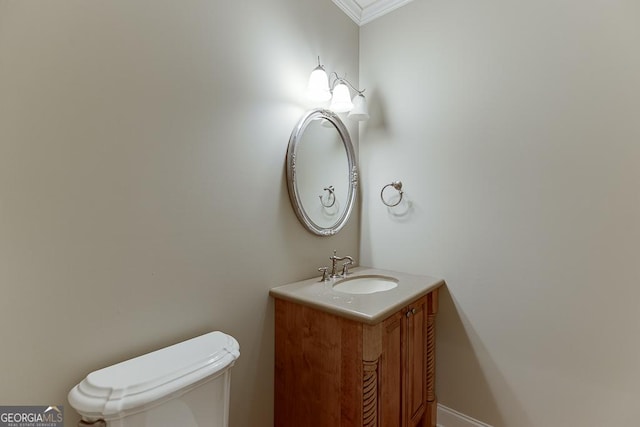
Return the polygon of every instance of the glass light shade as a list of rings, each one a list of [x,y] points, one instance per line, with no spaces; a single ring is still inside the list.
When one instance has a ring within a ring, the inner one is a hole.
[[[329,108],[333,111],[339,113],[350,111],[354,106],[351,100],[349,90],[345,83],[339,83],[334,89],[331,104]]]
[[[309,78],[308,85],[308,97],[314,101],[326,101],[330,99],[331,95],[329,87],[328,77],[324,68],[320,65],[312,71],[312,72]]]
[[[366,99],[362,93],[358,93],[353,99],[353,108],[350,112],[348,116],[350,118],[359,121],[364,121],[369,119],[369,116]]]

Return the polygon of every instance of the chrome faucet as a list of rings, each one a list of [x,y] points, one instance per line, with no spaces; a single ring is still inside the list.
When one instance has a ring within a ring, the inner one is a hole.
[[[336,255],[337,250],[333,250],[333,255],[329,258],[332,262],[332,266],[331,273],[328,272],[328,267],[322,267],[318,268],[318,271],[322,272],[322,277],[319,282],[329,281],[331,279],[346,277],[349,273],[348,268],[354,264],[354,259],[350,256],[340,257]],[[338,274],[336,271],[338,261],[345,261],[342,265],[342,273]]]
[[[336,251],[335,249],[333,255],[329,258],[332,262],[332,268],[331,273],[329,277],[332,278],[344,277],[348,274],[348,270],[349,266],[353,265],[354,261],[352,257],[350,256],[339,257],[336,255]],[[343,261],[347,260],[343,265],[343,269],[341,274],[336,274],[336,265],[337,261]]]

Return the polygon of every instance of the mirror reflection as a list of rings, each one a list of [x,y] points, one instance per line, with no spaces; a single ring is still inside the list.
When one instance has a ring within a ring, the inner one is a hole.
[[[333,235],[341,229],[349,218],[355,198],[355,191],[357,183],[357,173],[354,150],[347,129],[337,115],[329,111],[319,109],[307,113],[300,121],[291,135],[287,157],[287,179],[290,197],[295,211],[302,224],[310,231],[319,235]]]

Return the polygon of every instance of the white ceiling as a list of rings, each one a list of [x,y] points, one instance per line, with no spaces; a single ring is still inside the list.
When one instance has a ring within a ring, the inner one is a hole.
[[[408,3],[413,0],[332,0],[339,7],[358,25],[363,25],[391,11]]]

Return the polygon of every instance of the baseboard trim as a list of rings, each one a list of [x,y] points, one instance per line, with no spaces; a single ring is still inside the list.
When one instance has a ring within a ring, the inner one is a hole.
[[[474,419],[466,415],[438,403],[437,408],[437,426],[440,427],[493,427],[492,426]]]

